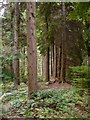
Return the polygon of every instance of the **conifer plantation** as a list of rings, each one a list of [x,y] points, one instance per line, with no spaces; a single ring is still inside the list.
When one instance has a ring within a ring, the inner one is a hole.
[[[89,95],[90,91],[89,87],[90,81],[90,2],[7,2],[3,1],[5,2],[0,2],[0,120],[12,119],[18,119],[25,120],[28,118],[38,119],[40,118],[47,119],[52,118],[50,119],[73,118],[89,120],[90,118]]]

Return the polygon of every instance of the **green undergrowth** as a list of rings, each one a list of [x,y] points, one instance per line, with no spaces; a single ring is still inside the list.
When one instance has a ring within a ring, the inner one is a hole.
[[[33,118],[87,118],[89,114],[88,97],[87,91],[85,91],[83,96],[81,96],[77,93],[81,90],[77,89],[62,89],[54,90],[50,89],[46,90],[40,90],[33,94],[31,99],[29,101],[27,97],[28,95],[27,85],[23,83],[21,83],[21,84],[17,89],[13,90],[12,90],[11,94],[6,93],[1,100],[3,104],[2,111],[3,109],[3,117],[12,116],[21,116],[28,118],[26,117]]]
[[[73,83],[71,84],[77,88],[84,88],[88,89],[89,88],[90,80],[90,74],[89,76],[90,67],[86,66],[76,66],[72,67],[69,67],[67,71],[66,78],[67,81]]]

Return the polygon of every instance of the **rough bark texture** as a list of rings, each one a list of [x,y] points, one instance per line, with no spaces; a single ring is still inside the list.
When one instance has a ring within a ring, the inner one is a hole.
[[[16,78],[15,83],[15,85],[19,85],[20,84],[19,73],[19,57],[18,59],[19,51],[19,25],[20,23],[19,14],[20,16],[19,11],[19,3],[17,3],[19,2],[15,3],[15,21],[14,26],[15,24],[14,35],[14,48],[15,54],[14,67],[14,73]]]
[[[32,93],[36,91],[37,89],[37,54],[36,50],[37,52],[36,47],[36,27],[35,29],[36,25],[35,18],[36,4],[35,2],[28,2],[27,5],[27,47],[28,61],[28,97],[30,98]]]
[[[61,63],[61,68],[60,81],[63,82],[65,81],[65,73],[66,61],[66,57],[65,48],[66,36],[65,25],[66,19],[65,8],[65,4],[66,3],[62,2],[62,27],[63,25],[62,30],[62,40],[61,44],[62,46],[62,50]]]
[[[13,19],[12,6],[13,8],[12,4],[10,4],[10,8],[11,18],[10,16],[11,24],[10,22],[11,28],[11,39],[14,35],[13,27],[14,29],[13,23]],[[12,59],[10,65],[11,73],[14,75],[13,62],[13,60]],[[11,45],[11,53],[13,51],[13,47]],[[14,46],[14,41],[12,41],[12,45]],[[14,77],[13,75],[12,80]]]
[[[49,80],[49,47],[48,45],[46,52],[46,82],[50,81]],[[45,17],[46,27],[47,35],[46,38],[46,42],[48,39],[48,23],[47,14]]]
[[[54,64],[53,69],[53,78],[56,79],[56,46],[54,44],[54,60],[53,64],[54,62],[53,66]]]

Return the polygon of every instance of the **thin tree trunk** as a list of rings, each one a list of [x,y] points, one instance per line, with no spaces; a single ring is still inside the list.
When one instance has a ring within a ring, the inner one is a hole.
[[[13,38],[14,34],[13,27],[14,29],[13,24],[13,19],[12,6],[13,8],[12,4],[11,2],[10,7],[11,19],[10,17],[11,21],[11,40]],[[14,77],[14,73],[13,64],[13,60],[11,60],[10,67],[12,75],[12,80]],[[11,52],[13,51],[13,47],[12,46],[14,45],[14,41],[12,41]]]
[[[57,60],[58,58],[57,70],[57,77],[59,81],[59,76],[60,68],[59,70],[60,64],[60,48],[58,46],[58,55]]]
[[[52,62],[53,66],[52,64],[53,68],[53,79],[54,77],[54,41],[53,44],[53,52],[52,50],[53,54],[53,59],[52,57],[53,60],[53,64]]]
[[[37,89],[37,54],[36,50],[37,52],[36,47],[36,23],[35,18],[36,4],[35,2],[28,2],[27,5],[27,49],[28,63],[28,96],[30,100],[32,93],[36,91]]]
[[[58,47],[56,45],[56,79],[57,81],[58,73]]]
[[[51,46],[51,78],[53,75],[53,46]]]
[[[22,62],[23,70],[23,74],[25,77],[25,57]],[[25,56],[25,46],[24,46],[22,51],[24,56]]]
[[[56,47],[54,43],[54,62],[53,71],[53,75],[55,81],[56,78]]]
[[[46,56],[44,55],[42,55],[42,72],[43,80],[46,80]]]
[[[15,85],[19,85],[20,83],[20,81],[19,76],[20,78],[19,73],[19,57],[18,59],[19,51],[19,26],[20,22],[19,15],[19,3],[17,3],[19,2],[15,3],[15,21],[14,25],[15,23],[14,37],[14,48],[15,54],[14,67],[14,72],[16,80],[15,81]]]
[[[65,4],[66,3],[62,2],[62,50],[61,63],[61,68],[60,81],[65,82],[65,75],[66,65],[65,61],[66,63],[66,59],[65,46],[66,38],[65,25],[66,18],[65,11]]]
[[[50,78],[49,73],[49,46],[47,47],[46,56],[46,82],[50,81],[49,80],[49,76]],[[47,14],[45,17],[46,27],[47,35],[46,38],[46,42],[48,39],[48,23]]]
[[[47,56],[46,61],[46,82],[50,81],[49,80],[49,48],[48,46],[47,51],[46,58]]]
[[[61,68],[61,62],[62,50],[61,45],[59,51],[60,51],[59,62],[59,75],[58,78],[60,82],[60,78]]]

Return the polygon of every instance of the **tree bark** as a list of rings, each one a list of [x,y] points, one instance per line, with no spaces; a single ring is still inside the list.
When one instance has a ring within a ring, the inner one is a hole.
[[[60,69],[60,48],[58,46],[58,55],[57,60],[58,58],[57,67],[57,77],[59,81],[59,75],[60,71],[59,67]]]
[[[35,2],[28,2],[27,5],[27,49],[28,63],[28,96],[30,100],[32,93],[36,91],[37,89],[37,52],[36,48],[37,50],[36,45],[36,22],[35,18],[36,4]]]
[[[48,45],[46,52],[46,82],[50,81],[49,80],[49,76],[50,78],[49,73],[49,47]],[[48,20],[47,15],[45,16],[46,28],[47,33],[46,38],[46,42],[48,39]]]
[[[53,75],[53,46],[51,44],[51,78]]]
[[[58,46],[56,46],[56,80],[58,76]]]
[[[15,81],[15,85],[19,85],[20,83],[20,81],[19,76],[20,78],[19,71],[19,57],[18,59],[19,51],[19,32],[20,18],[19,20],[20,16],[19,18],[20,13],[19,8],[19,3],[17,3],[19,2],[15,3],[15,21],[14,25],[15,23],[14,36],[14,48],[15,54],[14,67],[14,72],[16,80]]]
[[[48,46],[47,51],[46,58],[47,56],[46,61],[46,82],[50,81],[49,80],[49,48]]]
[[[61,46],[60,45],[59,52],[59,71],[58,80],[60,81],[61,68],[61,62],[62,50]]]
[[[22,68],[23,66],[22,70],[23,68],[23,74],[25,77],[25,57],[24,58],[22,62]],[[25,46],[23,46],[22,52],[24,56],[25,56],[25,51]]]
[[[65,8],[65,4],[66,3],[62,2],[62,40],[61,44],[62,46],[62,50],[61,63],[61,67],[60,80],[61,82],[65,82],[65,78],[66,64],[66,55],[65,48],[66,36],[65,25],[66,19]]]
[[[53,77],[55,81],[56,77],[56,47],[54,43],[54,59],[53,64],[54,62],[53,66],[54,64],[53,69]]]
[[[46,56],[44,55],[42,55],[42,72],[43,80],[46,80]]]

